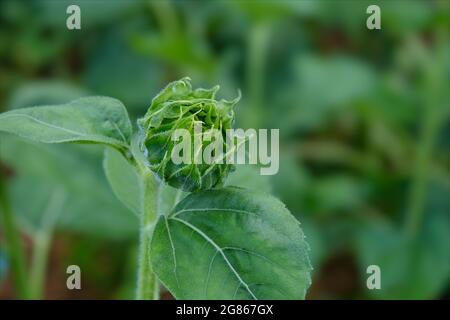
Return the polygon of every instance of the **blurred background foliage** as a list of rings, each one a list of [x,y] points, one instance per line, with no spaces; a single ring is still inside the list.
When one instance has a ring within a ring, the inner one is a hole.
[[[241,167],[230,179],[229,183],[261,189],[277,195],[301,222],[310,245],[314,270],[309,299],[333,298],[448,298],[450,293],[450,36],[450,1],[245,1],[101,1],[6,1],[0,2],[0,111],[28,106],[61,103],[86,95],[106,95],[120,99],[127,107],[133,120],[145,113],[153,96],[169,81],[189,75],[197,86],[221,85],[222,97],[233,98],[241,88],[244,97],[238,107],[238,127],[279,128],[281,137],[280,172],[272,177],[260,177],[254,167]],[[7,179],[9,196],[16,219],[21,231],[31,269],[46,268],[44,298],[133,298],[138,218],[113,196],[102,171],[103,148],[90,145],[36,145],[2,134],[0,142],[0,158],[3,177]],[[0,298],[13,298],[14,294],[8,274],[8,257],[0,244]],[[83,272],[83,290],[78,292],[65,290],[66,266],[78,264]],[[366,6],[377,3],[381,7],[382,30],[366,29]],[[80,5],[82,30],[66,29],[66,7],[71,4]],[[366,268],[372,264],[380,265],[382,275],[382,290],[368,290]]]

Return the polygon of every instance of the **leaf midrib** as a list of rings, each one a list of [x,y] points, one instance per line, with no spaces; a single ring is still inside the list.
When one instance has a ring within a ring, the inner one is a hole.
[[[58,130],[81,137],[89,141],[89,139],[96,138],[100,141],[109,142],[112,144],[118,144],[122,146],[126,146],[126,142],[123,142],[119,140],[105,136],[96,134],[88,134],[81,132],[75,131],[62,127],[48,123],[36,118],[29,115],[23,114],[17,113],[19,114],[6,114],[1,116],[0,119],[7,119],[12,117],[25,118],[50,128]],[[78,139],[70,138],[65,139],[55,139],[52,141],[59,142],[66,142],[75,141]],[[120,133],[123,137],[123,134],[118,127],[117,129]]]
[[[202,231],[193,225],[186,221],[179,219],[175,217],[169,217],[168,219],[181,223],[188,227],[197,233],[201,236],[216,249],[217,252],[219,252],[226,263],[238,280],[240,284],[242,284],[245,288],[250,294],[254,300],[258,300],[258,299],[255,295],[250,289],[247,283],[241,278],[239,274],[228,259],[221,248],[209,237]],[[170,232],[169,228],[167,223],[166,227],[168,232]]]

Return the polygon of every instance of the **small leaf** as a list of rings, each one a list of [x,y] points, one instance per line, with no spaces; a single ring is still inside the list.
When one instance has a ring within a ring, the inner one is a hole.
[[[164,284],[177,299],[303,299],[310,284],[310,272],[311,268],[307,253],[308,247],[298,222],[289,212],[282,203],[267,194],[244,189],[228,187],[220,190],[215,189],[190,194],[180,202],[169,216],[162,216],[157,223],[151,246],[151,261],[153,270]]]
[[[142,181],[137,172],[135,167],[118,151],[112,148],[106,148],[105,152],[103,165],[106,177],[115,195],[124,205],[137,214],[141,214],[143,210],[142,205],[142,197],[141,193],[142,187]]]
[[[155,204],[151,201],[154,191],[158,193],[158,201],[155,214],[161,215],[169,213],[175,206],[187,193],[181,190],[173,188],[161,181],[155,190],[156,184],[154,180],[153,174],[149,171],[145,173],[141,176],[136,167],[132,164],[118,151],[112,148],[105,149],[105,155],[103,163],[103,167],[110,186],[117,198],[129,209],[138,215],[144,214],[144,210],[151,210],[155,211]]]
[[[0,131],[8,132],[29,139],[39,142],[48,143],[74,142],[75,141],[100,143],[112,145],[118,147],[126,147],[129,143],[132,130],[131,124],[126,110],[122,103],[116,99],[105,97],[85,97],[73,101],[66,104],[25,108],[9,111],[0,115]]]
[[[158,188],[158,206],[157,204],[158,211],[158,215],[166,215],[171,212],[178,203],[180,201],[189,193],[183,191],[179,189],[174,188],[165,183],[161,182]]]

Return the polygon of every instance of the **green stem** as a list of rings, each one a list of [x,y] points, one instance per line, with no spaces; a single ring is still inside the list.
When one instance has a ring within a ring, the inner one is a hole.
[[[139,245],[138,277],[136,299],[139,300],[155,300],[159,299],[159,292],[157,279],[151,269],[150,260],[150,246],[151,240],[153,233],[154,225],[150,224],[141,228],[140,244]]]
[[[21,242],[20,235],[17,229],[16,223],[13,216],[9,200],[6,183],[1,176],[0,179],[0,203],[1,217],[6,245],[7,254],[10,260],[12,276],[18,299],[28,299],[30,296],[27,284],[26,269],[26,263],[24,250]]]
[[[446,75],[443,72],[444,68],[442,66],[448,58],[447,44],[448,46],[447,38],[437,31],[435,37],[436,44],[435,49],[437,54],[429,58],[425,72],[425,89],[426,97],[425,110],[417,152],[413,180],[410,192],[409,209],[405,225],[405,230],[408,236],[414,238],[417,234],[420,228],[425,213],[426,195],[429,172],[434,143],[438,135],[439,131],[447,116],[443,105],[439,98],[441,92],[445,92],[445,88],[441,86]]]
[[[143,178],[144,186],[144,196],[143,213],[141,217],[141,224],[139,252],[137,286],[136,299],[139,300],[159,300],[159,283],[151,268],[150,257],[150,246],[154,230],[157,213],[157,201],[158,194],[156,190],[156,181],[151,172],[141,167],[141,174]]]
[[[429,106],[424,116],[424,121],[417,151],[414,175],[410,193],[410,201],[408,215],[406,223],[406,230],[407,234],[413,237],[416,235],[422,222],[425,211],[425,202],[429,168],[433,146],[439,125],[439,120],[438,113],[431,108]]]
[[[31,265],[29,285],[31,298],[34,299],[41,299],[43,294],[43,290],[45,282],[49,251],[55,225],[63,209],[66,197],[66,194],[57,188],[51,195],[48,201],[48,205],[43,214],[40,228],[37,231],[31,232],[33,240],[33,255]]]

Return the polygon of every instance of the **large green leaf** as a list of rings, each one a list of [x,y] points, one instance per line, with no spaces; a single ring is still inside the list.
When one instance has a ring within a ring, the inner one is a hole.
[[[293,217],[281,202],[267,194],[238,188],[230,187],[218,190],[211,190],[190,194],[178,204],[170,215],[161,217],[156,225],[151,247],[151,260],[153,271],[177,299],[303,299],[310,284],[310,274],[311,268],[308,256],[308,247],[298,221]]]
[[[115,99],[107,97],[85,97],[70,102],[66,104],[60,105],[33,107],[11,110],[0,115],[0,131],[8,132],[29,139],[39,142],[50,143],[72,142],[76,141],[102,143],[120,147],[124,147],[128,145],[132,130],[131,124],[126,110],[122,103]]]

